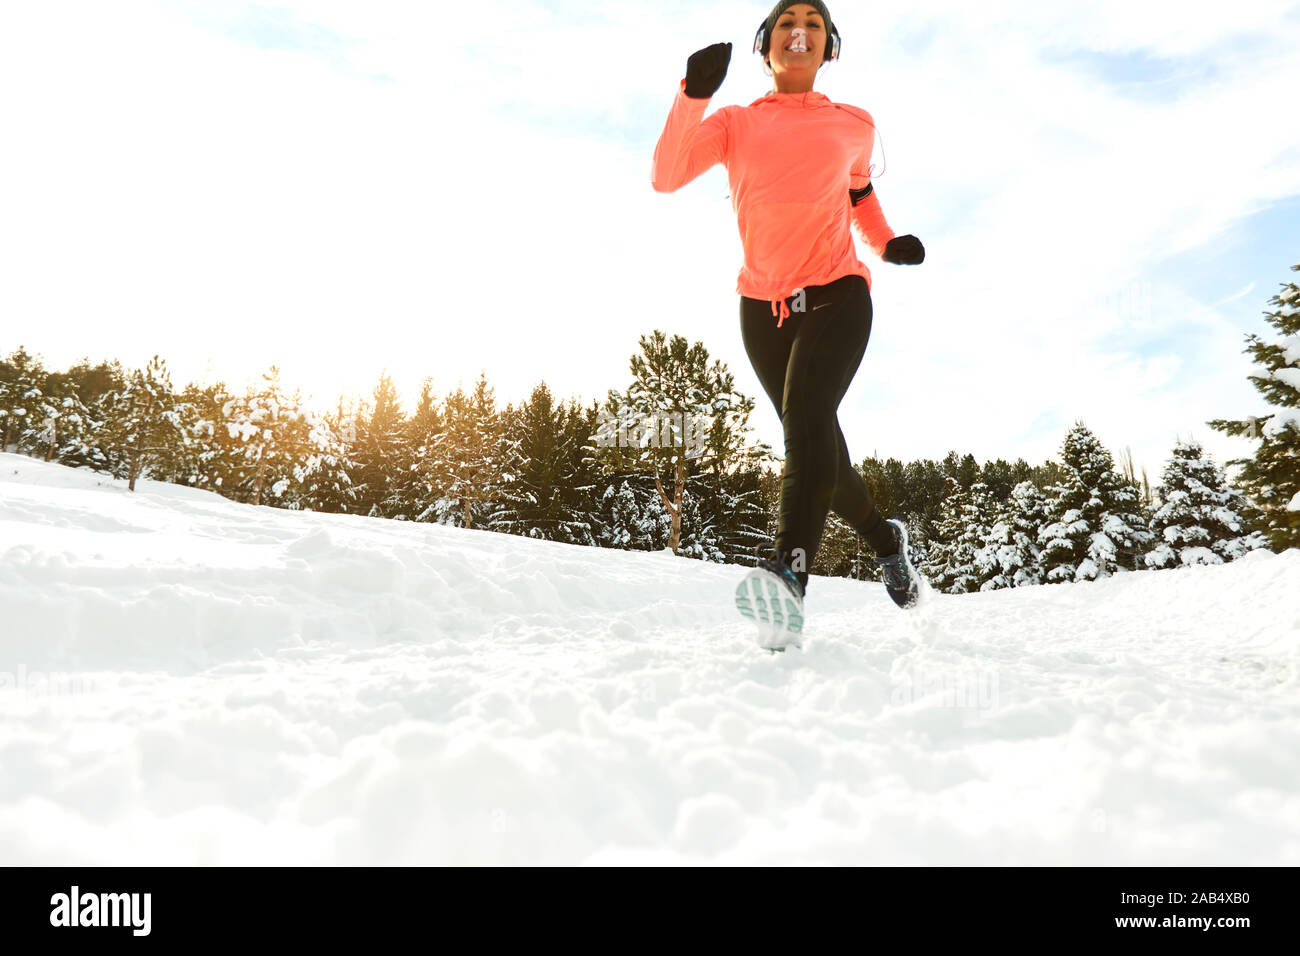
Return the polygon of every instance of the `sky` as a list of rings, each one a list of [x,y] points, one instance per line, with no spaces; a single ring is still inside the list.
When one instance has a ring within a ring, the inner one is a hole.
[[[367,395],[387,370],[410,409],[426,376],[439,396],[486,373],[500,404],[523,401],[538,382],[585,403],[627,386],[639,338],[656,328],[703,343],[757,402],[753,435],[781,452],[782,431],[741,346],[735,280],[743,255],[721,165],[671,195],[651,190],[650,160],[690,53],[717,41],[734,44],[728,76],[709,107],[750,103],[771,88],[751,41],[769,6],[735,2],[486,0],[459,8],[411,2],[51,2],[0,7],[0,353],[22,345],[59,369],[85,356],[140,365],[162,354],[176,383],[221,381],[240,388],[273,363],[322,410],[345,395]],[[1209,429],[1207,419],[1269,413],[1251,382],[1245,335],[1271,333],[1262,315],[1300,257],[1300,128],[1294,120],[1300,75],[1300,2],[984,2],[832,4],[843,57],[820,72],[815,89],[873,113],[886,163],[874,182],[890,226],[925,242],[923,265],[888,265],[858,246],[872,274],[873,328],[867,353],[838,413],[851,455],[910,459],[970,451],[978,459],[1055,459],[1068,426],[1081,419],[1117,457],[1126,447],[1155,484],[1176,438],[1196,438],[1221,463],[1254,447]]]

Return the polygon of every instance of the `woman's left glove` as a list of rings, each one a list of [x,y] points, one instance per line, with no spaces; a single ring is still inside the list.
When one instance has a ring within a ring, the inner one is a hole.
[[[921,242],[917,237],[910,235],[897,236],[888,241],[882,253],[881,257],[884,261],[897,264],[919,264],[924,261],[925,251]]]

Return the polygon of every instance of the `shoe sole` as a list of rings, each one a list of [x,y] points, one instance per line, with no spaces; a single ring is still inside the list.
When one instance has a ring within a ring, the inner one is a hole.
[[[912,608],[918,604],[920,597],[920,591],[919,574],[910,559],[909,544],[909,537],[905,526],[897,520],[891,518],[886,521],[899,530],[900,540],[900,547],[899,552],[902,556],[907,569],[909,579],[912,583],[907,592],[908,596],[906,601],[899,607],[905,611]]]
[[[758,628],[758,645],[771,651],[782,651],[789,646],[801,647],[803,617],[799,602],[791,595],[787,586],[779,577],[763,569],[754,569],[739,582],[735,590],[735,605],[742,615],[755,622]]]

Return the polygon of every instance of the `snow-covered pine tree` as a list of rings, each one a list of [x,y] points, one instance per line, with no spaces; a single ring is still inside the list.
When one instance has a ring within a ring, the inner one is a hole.
[[[636,482],[645,480],[644,476],[626,475],[609,484],[602,499],[601,546],[626,550],[660,551],[666,548],[671,535],[672,519],[663,506],[662,497],[655,489],[638,489]]]
[[[173,407],[168,414],[175,438],[158,458],[153,470],[156,479],[174,483],[196,486],[201,477],[202,459],[206,449],[206,438],[205,423],[201,420],[199,409],[194,405],[185,401],[182,393],[174,395]]]
[[[563,408],[557,408],[550,390],[544,381],[534,387],[528,400],[510,415],[503,416],[505,458],[500,496],[489,528],[506,533],[547,540],[562,540],[561,527],[567,520],[561,488],[571,479],[565,470],[571,459],[563,443]]]
[[[155,354],[145,368],[132,371],[120,389],[107,401],[107,419],[103,432],[103,451],[115,476],[128,479],[128,490],[133,491],[139,477],[170,478],[171,464],[192,440],[183,430],[177,399],[165,361]]]
[[[682,499],[682,532],[677,551],[678,555],[722,564],[727,559],[722,549],[722,535],[715,523],[717,511],[711,506],[713,474],[692,476],[688,481]]]
[[[307,435],[298,460],[292,467],[292,481],[286,499],[286,506],[294,510],[339,513],[349,513],[355,504],[355,494],[351,484],[350,474],[356,466],[349,456],[349,447],[337,418],[308,411],[305,416]]]
[[[258,383],[248,389],[242,397],[229,399],[223,409],[228,437],[236,441],[240,459],[240,488],[247,497],[239,497],[255,505],[285,506],[283,498],[292,479],[294,466],[301,462],[309,428],[307,416],[296,393],[292,398],[284,395],[278,367],[272,365]],[[223,488],[223,494],[232,490]]]
[[[190,425],[195,443],[195,461],[190,483],[195,487],[213,491],[235,500],[246,500],[246,490],[239,487],[245,476],[244,448],[237,432],[233,436],[226,415],[227,408],[233,409],[232,401],[235,397],[222,382],[202,385],[190,383],[181,394],[181,400],[195,410]]]
[[[38,417],[44,393],[47,373],[40,360],[20,346],[0,363],[0,452],[22,452],[22,436],[31,430],[33,419]]]
[[[681,503],[689,479],[713,464],[715,471],[741,459],[752,400],[736,392],[734,378],[721,361],[711,362],[705,344],[657,330],[638,339],[641,351],[630,358],[631,384],[622,392],[609,389],[595,440],[607,476],[644,475],[652,479],[663,509],[670,517],[668,547],[677,552],[682,536]]]
[[[352,455],[358,470],[351,476],[357,499],[356,512],[374,517],[392,517],[405,511],[402,502],[402,465],[408,454],[405,448],[407,428],[398,393],[390,376],[384,370],[373,394],[374,401],[368,413],[358,416],[356,445]]]
[[[954,479],[963,491],[968,491],[971,487],[980,477],[980,468],[974,456],[968,452],[961,456],[953,449],[945,458],[941,464],[943,474]]]
[[[439,443],[434,454],[436,472],[439,477],[440,496],[421,518],[468,528],[480,527],[491,518],[496,498],[500,494],[504,465],[500,416],[496,408],[494,395],[484,372],[480,372],[474,391],[468,395],[459,386],[444,402],[444,440]]]
[[[85,407],[92,410],[100,397],[120,389],[125,380],[126,374],[117,360],[110,362],[104,361],[92,366],[88,358],[83,358],[64,372],[51,372],[48,377],[49,389],[52,393],[63,394],[74,392]]]
[[[1251,550],[1266,546],[1267,540],[1261,532],[1249,530],[1242,515],[1246,502],[1240,493],[1229,485],[1223,471],[1205,454],[1199,442],[1190,439],[1176,441],[1172,456],[1166,466],[1157,493],[1161,504],[1153,517],[1152,528],[1158,543],[1144,558],[1148,568],[1169,568],[1202,564],[1214,565],[1233,560]]]
[[[605,487],[594,438],[599,419],[600,403],[594,400],[586,408],[572,397],[566,407],[563,422],[561,444],[568,458],[564,471],[571,478],[560,488],[567,520],[560,530],[566,543],[597,547],[601,522],[599,493]]]
[[[977,556],[989,537],[996,510],[987,486],[982,480],[976,479],[964,494],[959,511],[954,537],[949,538],[946,547],[946,590],[950,593],[962,593],[978,590],[981,580],[980,569],[977,563]],[[954,529],[951,523],[947,529],[951,535]]]
[[[1007,502],[1014,487],[1018,482],[1028,478],[1029,466],[1022,458],[1014,465],[1002,459],[996,459],[985,463],[980,469],[979,480],[984,482],[993,501],[1000,506]]]
[[[1245,351],[1252,354],[1257,373],[1248,377],[1258,391],[1279,410],[1261,418],[1251,417],[1244,420],[1212,420],[1208,425],[1227,434],[1261,440],[1252,458],[1229,460],[1228,466],[1242,466],[1236,481],[1253,505],[1244,517],[1267,535],[1274,552],[1300,546],[1300,284],[1290,282],[1268,302],[1274,309],[1264,315],[1279,336],[1270,343],[1251,332]],[[1299,262],[1290,268],[1300,272]]]
[[[493,530],[548,540],[587,545],[595,545],[594,502],[588,500],[599,469],[591,451],[586,417],[575,401],[566,406],[555,401],[548,386],[542,381],[520,408],[502,416],[504,465],[501,490],[490,523]]]
[[[717,485],[717,491],[712,494],[710,508],[715,524],[719,525],[719,548],[727,562],[751,563],[752,556],[770,549],[774,534],[769,528],[769,515],[764,505],[762,458],[735,466],[720,476],[709,476]],[[759,445],[760,450],[768,449],[766,445]]]
[[[430,506],[439,498],[442,479],[439,473],[437,449],[444,436],[443,416],[439,410],[431,379],[426,377],[421,385],[421,392],[415,410],[405,423],[405,433],[398,457],[389,512],[392,517],[400,520],[431,521]]]
[[[1125,570],[1136,570],[1138,560],[1150,547],[1153,537],[1141,513],[1139,490],[1115,470],[1113,457],[1081,420],[1068,431],[1062,447],[1062,459],[1065,467],[1063,480],[1048,489],[1049,521],[1039,531],[1040,558],[1046,583],[1095,580]]]
[[[963,476],[969,474],[972,484],[978,473],[972,456],[958,457],[954,451],[943,462],[927,460],[909,462],[902,470],[902,482],[897,484],[891,479],[890,486],[895,498],[895,509],[911,516],[912,521],[907,524],[910,536],[919,539],[923,537],[931,543],[934,556],[938,557],[942,542],[937,527],[945,500],[950,494],[953,479],[964,491],[970,484],[962,484]],[[886,476],[890,475],[892,470],[886,462]],[[948,471],[949,466],[955,468],[958,474]]]
[[[936,528],[937,540],[933,542],[926,574],[936,591],[958,594],[975,590],[979,584],[974,565],[975,550],[980,540],[971,533],[971,523],[978,507],[971,492],[964,489],[957,478],[950,476],[948,485],[949,493],[942,503]]]
[[[125,374],[119,362],[102,362],[92,367],[88,358],[84,358],[65,371],[48,373],[46,393],[56,397],[59,405],[55,427],[57,445],[53,460],[70,467],[83,467],[106,471],[110,468],[108,458],[100,447],[105,416],[103,398],[120,389],[125,381]],[[37,453],[44,457],[49,448],[38,448]]]
[[[19,440],[20,450],[47,461],[55,461],[73,467],[88,467],[107,470],[108,460],[97,447],[100,423],[81,401],[75,389],[65,383],[60,384],[50,381],[46,390],[28,411],[27,422]]]
[[[62,404],[58,398],[49,392],[48,380],[44,387],[36,391],[26,405],[17,436],[17,451],[46,461],[53,460],[59,439],[59,421]]]
[[[100,446],[103,422],[74,392],[61,398],[60,423],[55,459],[66,466],[90,468],[99,471],[107,471],[109,462]]]
[[[1047,517],[1045,497],[1031,480],[1022,480],[1013,487],[1007,500],[997,507],[995,518],[983,545],[976,553],[975,564],[980,581],[979,590],[985,590],[1041,584],[1042,574],[1039,561],[1038,534]]]
[[[708,560],[745,561],[761,547],[768,551],[773,540],[766,532],[768,523],[760,492],[760,467],[775,458],[769,445],[751,440],[751,422],[756,400],[736,390],[733,376],[721,361],[713,364],[717,374],[707,389],[701,389],[699,395],[713,394],[703,416],[708,428],[701,454],[692,457],[684,496],[693,495],[694,503],[683,511],[681,529],[683,540],[692,539],[692,554],[702,552],[713,555]]]

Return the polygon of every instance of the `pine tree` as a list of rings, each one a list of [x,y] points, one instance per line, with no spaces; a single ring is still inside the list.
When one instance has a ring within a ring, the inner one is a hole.
[[[513,427],[508,423],[505,430],[511,437],[505,448],[506,454],[500,505],[491,529],[512,534],[548,540],[558,540],[560,527],[566,519],[560,488],[569,480],[564,470],[570,459],[561,443],[563,410],[557,409],[551,392],[544,381],[534,387],[529,398],[511,417],[515,419]]]
[[[696,475],[688,480],[682,499],[682,533],[676,553],[682,556],[718,563],[722,563],[727,559],[722,549],[722,533],[717,524],[718,511],[710,506],[713,496],[714,474]]]
[[[1249,531],[1242,515],[1246,502],[1239,492],[1229,486],[1223,471],[1209,458],[1204,456],[1200,442],[1191,439],[1176,442],[1157,493],[1162,504],[1153,517],[1152,528],[1159,544],[1145,556],[1146,567],[1165,568],[1203,564],[1215,565],[1230,561],[1253,549],[1265,546],[1266,540],[1262,533]]]
[[[606,487],[595,438],[598,428],[600,405],[596,400],[584,408],[574,399],[570,399],[564,419],[561,442],[568,459],[564,466],[565,473],[571,477],[560,489],[568,522],[559,529],[564,542],[589,546],[598,546],[601,527],[601,495]]]
[[[49,376],[50,392],[63,395],[72,390],[84,406],[92,410],[100,398],[119,390],[124,384],[126,375],[119,361],[103,361],[92,367],[88,358],[83,358],[64,372],[51,372]]]
[[[1001,458],[981,466],[978,479],[986,484],[991,501],[1000,505],[1006,503],[1015,485],[1022,479],[1016,477],[1020,470],[1018,466],[1023,466],[1024,472],[1028,472],[1028,465],[1021,459],[1015,467]]]
[[[718,361],[706,377],[710,387],[700,392],[702,398],[712,392],[712,399],[699,402],[700,412],[690,420],[693,429],[705,431],[705,437],[695,456],[688,455],[689,475],[684,493],[680,540],[690,544],[677,552],[713,561],[744,561],[770,548],[772,537],[766,533],[768,521],[762,506],[760,486],[762,465],[775,459],[769,444],[753,441],[751,421],[756,400],[736,390],[733,375]],[[684,504],[693,496],[689,508]]]
[[[409,456],[405,446],[407,427],[399,396],[390,376],[384,371],[373,393],[374,403],[368,414],[358,417],[357,442],[352,456],[358,471],[352,476],[359,513],[375,517],[390,517],[404,512],[402,462]]]
[[[945,507],[938,531],[942,540],[937,556],[936,580],[932,582],[937,589],[949,593],[966,593],[979,589],[981,578],[977,557],[988,537],[993,518],[992,505],[987,486],[981,481],[975,479],[969,489],[962,489],[955,476],[952,496],[944,503]]]
[[[349,457],[349,446],[337,417],[308,412],[306,416],[307,433],[300,458],[292,467],[292,482],[286,504],[290,509],[334,513],[347,513],[354,509],[356,498],[350,476],[357,464]]]
[[[183,430],[177,399],[165,361],[155,354],[144,369],[133,370],[122,387],[106,401],[107,420],[103,430],[105,455],[115,476],[128,479],[128,490],[134,491],[137,478],[157,476],[163,479],[171,477],[171,464],[192,439]]]
[[[1253,505],[1244,517],[1267,535],[1274,552],[1300,546],[1300,285],[1292,281],[1268,302],[1275,310],[1265,313],[1266,321],[1278,331],[1280,337],[1269,343],[1253,333],[1248,335],[1246,352],[1252,354],[1258,373],[1248,377],[1255,387],[1278,411],[1262,418],[1251,417],[1244,420],[1213,420],[1207,424],[1230,435],[1261,440],[1252,458],[1231,460],[1229,466],[1242,466],[1237,482]],[[1290,268],[1300,272],[1299,263]]]
[[[970,519],[976,506],[971,493],[962,487],[957,477],[949,476],[949,495],[943,500],[936,528],[937,539],[930,556],[928,575],[932,585],[937,591],[958,594],[973,591],[979,584],[974,570],[975,542],[968,532]]]
[[[662,496],[656,491],[637,488],[636,482],[645,480],[643,476],[629,475],[607,488],[602,501],[602,531],[600,541],[601,546],[626,550],[660,551],[666,548],[672,532],[672,518],[663,506]]]
[[[573,543],[592,543],[590,516],[575,499],[575,487],[583,480],[581,447],[587,439],[581,430],[571,427],[570,417],[581,412],[556,403],[547,385],[543,382],[534,388],[527,403],[503,416],[505,434],[512,436],[503,446],[505,457],[500,498],[491,522],[491,529],[524,536]]]
[[[194,410],[189,426],[194,438],[194,460],[189,482],[195,487],[216,492],[234,500],[247,500],[248,489],[239,487],[246,477],[245,450],[238,430],[232,427],[227,414],[239,403],[223,382],[201,386],[190,382],[181,394],[181,400]]]
[[[75,389],[65,383],[56,384],[47,382],[46,390],[28,411],[27,422],[19,439],[19,450],[47,461],[56,461],[71,467],[88,467],[107,470],[108,460],[98,448],[100,423],[81,401]]]
[[[899,484],[891,483],[896,499],[896,510],[911,517],[907,524],[909,536],[918,539],[925,538],[933,543],[935,561],[939,559],[942,538],[937,529],[942,513],[945,500],[950,496],[952,484],[957,478],[950,478],[942,463],[929,460],[909,462],[903,469],[903,481]],[[961,485],[958,480],[957,487],[964,489],[969,486]],[[947,457],[951,462],[956,456],[951,455]]]
[[[670,516],[668,547],[677,553],[682,536],[682,500],[689,479],[711,464],[716,475],[733,466],[742,466],[748,455],[743,438],[754,401],[736,392],[732,375],[719,360],[709,364],[709,353],[702,342],[690,343],[684,337],[657,330],[639,340],[641,352],[630,357],[631,383],[623,393],[609,390],[597,439],[609,474],[642,474],[652,477],[664,511]]]
[[[392,517],[403,520],[430,520],[429,508],[440,496],[441,478],[438,469],[438,445],[444,438],[443,417],[438,408],[431,379],[427,378],[422,382],[420,396],[415,410],[405,424],[405,433],[398,457],[398,473],[394,480]]]
[[[191,486],[198,486],[202,478],[203,461],[206,451],[206,423],[202,420],[199,408],[184,399],[184,392],[175,395],[168,417],[175,440],[167,444],[154,465],[154,476],[159,480]]]
[[[39,358],[31,355],[21,346],[0,363],[0,452],[21,451],[21,437],[33,427],[33,419],[38,422],[46,385],[47,374]]]
[[[1139,490],[1115,471],[1113,457],[1082,422],[1076,422],[1063,441],[1062,458],[1065,468],[1063,479],[1048,489],[1049,522],[1038,533],[1045,582],[1087,581],[1109,576],[1121,570],[1135,570],[1153,539],[1141,510]]]
[[[238,478],[240,498],[256,505],[284,506],[287,502],[283,500],[292,480],[294,467],[301,464],[310,426],[299,396],[284,396],[278,367],[272,366],[242,397],[229,399],[223,409],[227,435],[236,441],[240,463]],[[223,488],[223,493],[230,495],[235,489]]]
[[[108,418],[107,409],[114,394],[125,386],[126,374],[117,360],[92,366],[88,359],[84,358],[64,372],[53,371],[48,374],[44,391],[51,406],[48,415],[54,419],[46,422],[35,436],[36,445],[32,453],[71,467],[82,467],[105,471],[110,469],[110,460],[101,446],[105,440],[104,425]],[[53,441],[53,457],[49,458],[51,437]]]
[[[979,478],[979,467],[973,455],[969,453],[959,456],[955,450],[949,453],[941,464],[944,474],[954,479],[963,491],[968,491]]]
[[[488,384],[485,373],[481,372],[473,393],[468,396],[459,386],[444,402],[444,440],[439,443],[434,457],[441,497],[430,505],[420,520],[431,519],[467,528],[475,528],[492,519],[494,502],[500,494],[505,473],[500,416],[496,408],[493,391]]]
[[[1038,532],[1047,519],[1045,498],[1033,481],[1022,480],[1013,487],[1007,500],[997,507],[994,520],[983,545],[976,553],[975,559],[980,591],[1041,584],[1042,574],[1039,562]]]

